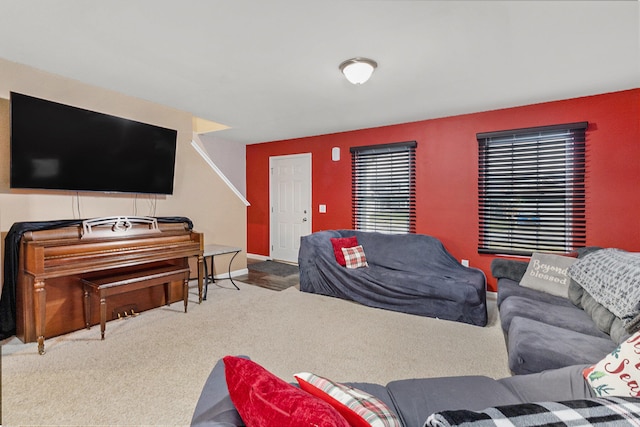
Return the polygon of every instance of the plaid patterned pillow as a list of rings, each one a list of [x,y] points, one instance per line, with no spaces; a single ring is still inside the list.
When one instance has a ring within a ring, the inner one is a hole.
[[[342,248],[345,260],[345,267],[353,269],[361,267],[368,267],[368,265],[362,245],[359,245],[354,247],[348,248]]]
[[[397,417],[387,405],[379,399],[365,392],[307,372],[303,372],[294,375],[299,384],[301,389],[325,401],[334,407],[349,423],[353,427],[402,427]]]

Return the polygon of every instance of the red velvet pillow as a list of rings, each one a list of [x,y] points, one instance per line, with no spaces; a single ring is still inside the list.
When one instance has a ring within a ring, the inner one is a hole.
[[[349,248],[353,247],[358,246],[357,236],[351,236],[353,237],[337,238],[330,238],[333,248],[335,257],[337,262],[342,266],[346,266],[346,262],[341,248]]]
[[[230,397],[241,417],[248,427],[301,426],[334,427],[349,427],[348,422],[329,404],[292,385],[277,377],[253,361],[232,356],[224,357],[226,379]]]

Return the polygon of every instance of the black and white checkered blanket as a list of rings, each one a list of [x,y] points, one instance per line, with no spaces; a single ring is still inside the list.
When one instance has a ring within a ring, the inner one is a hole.
[[[488,408],[479,412],[465,410],[445,411],[433,414],[426,420],[424,427],[444,427],[457,426],[480,427],[517,427],[552,426],[557,427],[572,426],[640,426],[640,399],[628,397],[610,397],[606,398],[596,398],[558,402],[550,402],[528,403]]]

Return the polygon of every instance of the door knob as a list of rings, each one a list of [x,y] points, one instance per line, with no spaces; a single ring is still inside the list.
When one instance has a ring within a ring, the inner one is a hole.
[[[307,220],[306,216],[305,218],[302,219],[302,222],[306,222]]]

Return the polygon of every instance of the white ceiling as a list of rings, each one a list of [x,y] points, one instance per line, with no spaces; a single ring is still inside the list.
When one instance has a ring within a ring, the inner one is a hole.
[[[215,135],[225,140],[252,143],[337,132],[542,102],[640,87],[640,4],[636,1],[482,1],[180,0],[110,0],[101,2],[81,0],[0,0],[0,57],[77,80],[176,108],[232,127]],[[342,60],[361,55],[376,60],[379,65],[371,80],[360,87],[349,84],[337,69]]]

